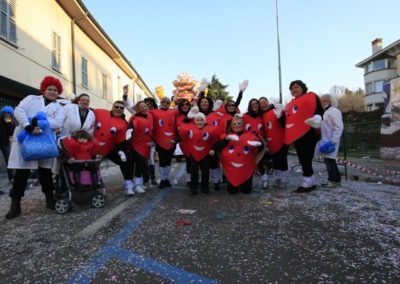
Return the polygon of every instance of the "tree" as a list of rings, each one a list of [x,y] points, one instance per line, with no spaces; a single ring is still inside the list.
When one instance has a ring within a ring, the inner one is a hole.
[[[207,96],[215,100],[219,99],[225,102],[229,99],[233,99],[231,98],[233,97],[229,96],[229,92],[225,90],[228,86],[229,85],[223,85],[219,80],[215,74],[212,77],[211,81],[208,85],[207,87],[208,91]]]
[[[339,97],[338,98],[338,108],[343,112],[354,111],[361,112],[365,111],[364,98],[364,91],[360,88],[354,92],[349,90],[350,89],[345,88],[344,93],[344,94]]]
[[[344,95],[345,91],[346,88],[343,86],[335,85],[332,87],[331,88],[329,93],[333,96],[337,98],[338,98]]]

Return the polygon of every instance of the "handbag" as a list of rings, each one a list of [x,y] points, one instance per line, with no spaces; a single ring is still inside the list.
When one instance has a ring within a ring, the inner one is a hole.
[[[51,129],[46,129],[43,133],[35,135],[36,134],[27,133],[27,134],[21,145],[21,151],[23,159],[26,161],[40,160],[45,159],[57,157],[59,154],[57,145],[55,137]]]

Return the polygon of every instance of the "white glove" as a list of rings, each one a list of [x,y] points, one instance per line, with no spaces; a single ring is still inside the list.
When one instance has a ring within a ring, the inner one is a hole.
[[[262,143],[258,141],[247,141],[247,145],[248,144],[253,147],[257,147],[262,145]]]
[[[187,115],[188,118],[194,118],[194,117],[198,112],[199,114],[199,109],[197,105],[194,105],[190,110],[188,114]]]
[[[249,82],[248,80],[245,80],[241,83],[239,83],[239,90],[240,92],[244,92],[245,91],[247,87]]]
[[[321,116],[316,114],[317,115],[315,115],[311,118],[306,119],[305,122],[307,124],[314,128],[320,128],[321,126],[322,117]]]
[[[126,162],[127,160],[127,158],[124,152],[122,151],[118,151],[118,156],[119,154],[120,159],[122,162]]]
[[[229,134],[231,135],[227,135],[225,138],[226,140],[231,141],[239,141],[239,136],[238,136],[234,134]]]
[[[127,130],[126,133],[126,138],[125,136],[126,140],[128,140],[132,138],[133,129],[131,128]]]
[[[208,84],[208,82],[206,78],[203,78],[200,84],[200,86],[199,91],[202,92],[207,88]]]
[[[214,104],[213,111],[215,111],[220,108],[223,103],[223,101],[221,100],[216,100]]]
[[[274,105],[275,108],[273,110],[277,119],[278,119],[282,116],[283,110],[283,105],[279,103],[275,104]]]

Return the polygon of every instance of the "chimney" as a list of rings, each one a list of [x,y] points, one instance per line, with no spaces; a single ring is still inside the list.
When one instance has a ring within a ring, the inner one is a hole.
[[[372,46],[372,54],[374,54],[381,50],[382,48],[382,38],[377,38],[371,42]]]

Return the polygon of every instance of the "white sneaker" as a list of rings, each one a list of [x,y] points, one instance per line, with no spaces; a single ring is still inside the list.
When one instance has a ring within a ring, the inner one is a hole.
[[[146,192],[142,186],[138,185],[136,186],[135,186],[134,190],[136,191],[134,192],[141,194]]]
[[[264,190],[268,189],[268,176],[269,175],[265,174],[261,176],[262,186],[262,187]]]
[[[130,180],[125,180],[124,183],[124,188],[126,192],[126,195],[133,195],[136,193],[133,190],[134,186],[132,181]]]
[[[135,191],[131,188],[127,189],[126,190],[126,195],[131,196],[135,195]]]

